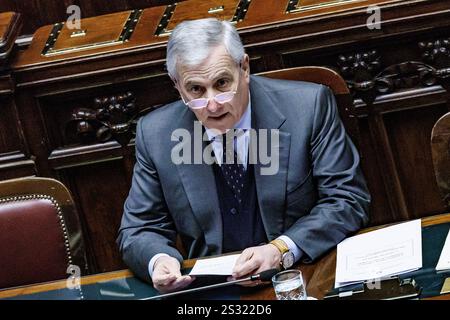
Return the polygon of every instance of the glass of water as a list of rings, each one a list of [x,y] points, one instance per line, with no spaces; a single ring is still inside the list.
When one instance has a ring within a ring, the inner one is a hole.
[[[303,279],[302,274],[300,270],[287,270],[281,272],[277,274],[272,277],[272,281],[277,299],[280,300],[306,300],[307,296]]]

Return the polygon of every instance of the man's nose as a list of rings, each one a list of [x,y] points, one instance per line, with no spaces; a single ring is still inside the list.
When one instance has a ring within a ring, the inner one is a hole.
[[[212,113],[214,113],[218,111],[222,106],[215,101],[214,96],[215,98],[215,93],[212,93],[208,98],[209,100],[207,106],[208,111]]]

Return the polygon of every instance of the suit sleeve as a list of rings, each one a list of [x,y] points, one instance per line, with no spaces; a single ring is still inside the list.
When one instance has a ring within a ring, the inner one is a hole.
[[[165,253],[177,259],[181,262],[183,260],[182,256],[175,247],[176,239],[176,232],[174,224],[167,207],[157,172],[147,150],[144,137],[142,119],[140,119],[137,125],[136,136],[136,162],[133,175],[131,189],[124,205],[124,210],[117,240],[118,245],[124,261],[137,276],[147,281],[151,281],[148,269],[149,262],[153,256],[159,253]]]
[[[339,117],[334,95],[328,87],[321,86],[317,93],[314,105],[313,127],[310,142],[310,154],[313,176],[318,194],[318,201],[308,215],[302,217],[289,228],[285,234],[292,239],[307,256],[301,259],[305,262],[311,262],[339,243],[351,233],[356,231],[368,223],[368,211],[371,199],[360,166],[360,158],[357,150],[345,131],[343,124]]]

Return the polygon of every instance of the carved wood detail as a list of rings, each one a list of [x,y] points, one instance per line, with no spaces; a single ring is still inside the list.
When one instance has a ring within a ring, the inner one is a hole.
[[[392,93],[404,89],[410,89],[420,87],[429,87],[437,84],[443,79],[450,77],[450,39],[436,39],[438,40],[427,42],[421,42],[417,44],[422,52],[421,58],[425,61],[407,61],[391,65],[381,70],[382,66],[380,55],[376,49],[366,52],[360,52],[339,56],[337,62],[339,68],[341,73],[355,97],[360,98],[367,104],[373,103],[377,96],[384,94]]]
[[[81,144],[89,144],[95,142],[106,142],[114,139],[123,146],[127,145],[131,139],[135,134],[137,119],[144,114],[151,110],[146,109],[139,111],[135,104],[136,98],[132,92],[105,97],[99,97],[95,99],[93,108],[78,108],[72,111],[71,119],[66,126],[66,132],[70,135],[76,135]]]

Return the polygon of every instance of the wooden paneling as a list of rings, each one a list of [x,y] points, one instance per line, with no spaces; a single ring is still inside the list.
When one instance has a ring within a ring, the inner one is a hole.
[[[368,129],[369,125],[369,120],[365,117],[360,119],[359,118],[360,130],[360,138],[361,142],[359,148],[361,159],[361,165],[365,177],[372,197],[372,201],[370,209],[370,225],[377,225],[385,221],[394,221],[395,216],[390,208],[386,189],[383,182],[383,175],[385,174],[383,166],[384,162],[383,161],[379,162],[378,159],[375,144],[376,144],[372,139]]]
[[[18,130],[20,130],[20,124],[17,120],[17,114],[13,102],[12,97],[0,99],[1,106],[0,109],[0,114],[3,114],[0,118],[0,149],[2,154],[10,153],[21,149],[21,143],[19,134]]]
[[[91,268],[101,272],[123,268],[125,266],[122,262],[117,246],[113,245],[117,237],[122,214],[123,200],[127,196],[130,185],[130,175],[124,167],[122,159],[116,160],[82,165],[66,169],[58,173],[61,180],[73,190],[75,189],[74,198],[79,210],[82,214],[83,226],[89,244],[87,250]]]
[[[437,120],[448,111],[446,105],[438,105],[424,108],[385,114],[384,119],[388,132],[389,139],[405,198],[410,218],[426,216],[444,212],[446,208],[439,193],[434,175],[430,143],[432,129]]]
[[[22,19],[21,15],[13,12],[7,12],[3,13],[0,13],[0,77],[5,77],[1,72],[7,67],[6,64],[11,56],[15,48],[15,41],[21,29],[22,25]],[[0,95],[2,92],[2,86],[0,83]],[[0,78],[0,82],[4,81]]]
[[[28,151],[26,142],[23,136],[23,128],[20,121],[14,98],[15,84],[8,62],[15,53],[15,48],[14,43],[21,27],[21,16],[13,12],[7,12],[5,13],[0,13],[0,179],[2,180],[32,175],[36,174],[34,161],[31,157]]]
[[[21,34],[32,34],[40,27],[46,25],[64,21],[68,19],[67,8],[71,5],[78,5],[81,10],[82,18],[90,17],[137,8],[143,8],[167,4],[174,2],[174,0],[85,0],[2,0],[0,3],[0,12],[12,11],[22,13],[25,20],[25,24]]]
[[[17,111],[12,96],[2,98],[0,95],[0,180],[16,178],[26,176],[30,176],[36,174],[35,165],[34,161],[29,155],[22,133],[22,127],[19,121]]]

